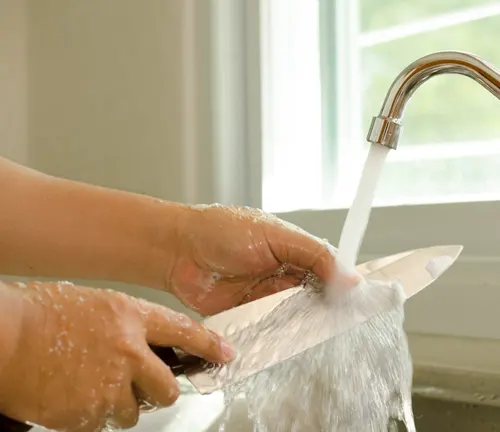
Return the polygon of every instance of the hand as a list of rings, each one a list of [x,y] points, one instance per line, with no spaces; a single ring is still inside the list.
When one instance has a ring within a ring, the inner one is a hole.
[[[179,395],[179,385],[169,368],[152,352],[148,345],[173,346],[212,362],[226,362],[232,357],[231,350],[218,336],[186,316],[157,305],[114,292],[74,286],[68,283],[32,283],[25,287],[0,285],[0,301],[13,300],[22,312],[18,328],[8,334],[18,334],[16,344],[6,344],[15,348],[8,356],[0,351],[0,366],[0,412],[14,419],[31,422],[52,429],[68,431],[91,432],[99,431],[106,423],[128,429],[136,424],[139,414],[138,399],[159,407],[172,405]]]
[[[205,316],[214,314],[241,304],[301,284],[308,270],[324,281],[328,281],[333,277],[336,268],[334,250],[330,245],[294,226],[261,211],[244,207],[226,207],[218,205],[190,207],[186,210],[179,224],[178,241],[175,259],[167,274],[167,289],[176,296],[187,306]]]

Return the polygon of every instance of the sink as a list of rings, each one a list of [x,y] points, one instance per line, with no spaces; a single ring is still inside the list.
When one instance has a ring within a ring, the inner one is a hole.
[[[441,432],[445,431],[462,432],[500,432],[500,407],[476,403],[464,403],[417,395],[414,395],[413,401],[417,432]],[[223,407],[221,395],[193,396],[183,396],[174,407],[143,415],[139,423],[131,432],[218,432]],[[232,416],[227,423],[227,432],[253,432],[252,423],[247,419],[245,401],[241,400],[236,403]],[[44,430],[36,427],[32,432],[41,432]],[[400,427],[399,431],[404,432],[406,428]]]
[[[479,403],[466,403],[422,396],[414,395],[413,400],[417,431],[428,432],[441,432],[445,431],[462,432],[500,432],[500,407]]]
[[[139,422],[130,432],[178,432],[182,431],[197,432],[218,432],[220,426],[223,421],[224,403],[222,392],[217,392],[207,395],[201,395],[183,378],[179,378],[183,391],[182,395],[173,407],[142,415]],[[254,432],[252,423],[247,417],[247,409],[244,397],[235,401],[225,428],[227,432]]]
[[[428,365],[415,365],[414,375],[413,406],[417,432],[441,432],[445,431],[462,432],[500,432],[500,395],[500,374],[485,372],[478,372],[442,366]],[[175,408],[163,410],[142,417],[134,432],[175,432],[179,431],[200,432],[218,432],[223,408],[223,399],[220,393],[203,396],[199,395],[186,381],[183,385],[186,392]],[[227,425],[226,432],[253,432],[252,424],[247,418],[245,399],[236,401]],[[404,426],[399,426],[399,432],[406,432]],[[196,415],[189,414],[192,408]]]
[[[468,403],[415,393],[413,399],[417,431],[422,432],[441,432],[445,431],[462,432],[500,432],[500,408],[487,403]],[[200,396],[186,396],[179,404],[178,408],[174,410],[168,409],[143,416],[139,424],[131,431],[138,432],[176,432],[180,431],[199,432],[217,432],[221,421],[220,416],[222,412],[222,399],[220,395]],[[226,428],[226,432],[253,432],[252,424],[247,418],[245,401],[242,399],[237,402]],[[398,431],[403,432],[407,430],[401,425]],[[187,414],[191,408],[196,415]],[[189,397],[193,398],[188,401]]]
[[[224,408],[223,394],[218,392],[207,395],[200,395],[185,378],[180,377],[182,395],[172,407],[163,409],[152,413],[142,415],[137,426],[129,430],[134,432],[217,432],[222,421],[222,416]],[[237,431],[242,432],[253,432],[252,425],[246,414],[246,405],[244,399],[240,399],[235,402],[232,416],[229,420],[227,432]],[[33,428],[31,432],[47,432],[44,428]]]
[[[432,432],[452,431],[457,432],[500,432],[500,379],[500,374],[492,372],[480,372],[463,369],[428,365],[421,365],[415,368],[413,394],[413,407],[417,431]]]
[[[430,366],[415,367],[414,381],[413,404],[417,432],[441,432],[445,431],[462,432],[500,432],[500,396],[500,374],[481,373]],[[181,431],[198,432],[217,432],[222,421],[223,407],[223,395],[219,392],[208,395],[199,395],[186,379],[181,378],[182,395],[173,407],[142,415],[138,425],[130,431],[135,432],[177,432]],[[234,402],[232,413],[227,424],[226,432],[253,432],[253,426],[248,418],[245,400],[242,398]],[[399,432],[405,432],[405,427],[399,427]],[[41,428],[32,431],[42,432]]]
[[[413,397],[414,412],[417,432],[441,432],[445,431],[462,432],[500,432],[500,406],[490,404],[483,401],[473,402],[463,402],[444,398],[428,394],[419,394],[417,389]],[[172,410],[168,409],[143,416],[139,424],[131,431],[138,432],[176,432],[180,431],[199,432],[217,432],[221,421],[220,416],[222,412],[222,398],[217,395],[201,396],[192,396],[189,404],[186,396],[182,402],[187,410],[181,414],[183,409]],[[252,424],[247,418],[245,400],[237,401],[227,425],[226,432],[253,432]],[[196,416],[187,414],[191,408],[187,405],[192,406]],[[399,426],[399,432],[406,432],[405,426]]]

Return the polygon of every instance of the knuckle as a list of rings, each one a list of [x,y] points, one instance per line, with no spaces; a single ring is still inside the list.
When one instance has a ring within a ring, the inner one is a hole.
[[[221,350],[220,342],[220,338],[215,333],[211,332],[210,342],[209,343],[209,347],[210,351],[214,354],[219,355]]]
[[[112,291],[107,291],[111,294],[109,300],[109,304],[111,308],[118,316],[122,316],[124,313],[129,314],[134,308],[134,303],[131,297],[123,293]]]
[[[129,408],[124,408],[120,410],[118,414],[119,418],[118,426],[127,429],[132,428],[138,424],[139,418],[139,411],[138,407],[127,407]]]
[[[191,318],[188,316],[182,313],[171,311],[169,309],[168,314],[169,318],[171,319],[181,328],[188,331],[194,329],[192,328],[196,326],[196,321]]]
[[[175,384],[172,385],[168,387],[165,402],[166,402],[166,406],[170,406],[174,404],[180,396],[180,389],[179,385]]]
[[[332,252],[332,250],[327,243],[323,242],[317,242],[316,245],[315,249],[313,249],[312,258],[312,262],[313,266],[314,264],[323,260],[331,260],[335,261],[336,259],[335,255]]]
[[[135,341],[127,340],[122,346],[121,354],[125,359],[122,363],[129,363],[129,367],[135,367],[144,363],[146,358],[148,355],[149,349],[145,342],[141,341]]]
[[[181,394],[180,387],[177,381],[175,380],[164,386],[162,392],[158,394],[158,393],[153,397],[150,395],[142,399],[149,405],[159,408],[171,406],[177,401]]]
[[[206,355],[210,357],[206,359],[210,361],[214,360],[218,360],[221,356],[221,350],[220,337],[214,332],[208,328],[204,328],[206,336],[203,346]]]
[[[117,362],[121,364],[116,366],[125,367],[126,363],[136,364],[142,364],[145,360],[146,354],[147,356],[147,351],[141,342],[131,335],[125,333],[121,335],[115,339],[116,349],[119,354],[119,358],[117,358]]]
[[[138,424],[139,420],[139,414],[138,410],[135,410],[133,415],[128,423],[125,427],[127,428],[131,428],[136,426]]]

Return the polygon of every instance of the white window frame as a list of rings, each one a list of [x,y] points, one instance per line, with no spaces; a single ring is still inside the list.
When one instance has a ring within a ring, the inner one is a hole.
[[[408,302],[406,325],[409,332],[453,336],[500,339],[500,315],[497,311],[500,303],[500,230],[495,227],[500,221],[500,201],[484,202],[445,203],[374,208],[361,250],[360,262],[410,249],[442,244],[463,244],[465,248],[457,263],[430,288]],[[265,78],[265,49],[260,42],[263,26],[262,13],[259,0],[210,0],[212,23],[210,49],[212,53],[211,112],[210,126],[198,126],[197,145],[202,159],[197,162],[211,167],[212,181],[216,186],[210,194],[190,194],[193,201],[243,204],[260,207],[262,203],[262,141],[265,124],[265,103],[261,86]],[[347,210],[305,210],[282,213],[277,215],[317,235],[337,243]],[[225,159],[206,160],[208,142],[213,153]],[[198,181],[206,184],[209,177],[205,176]],[[224,70],[224,79],[216,78]],[[405,124],[409,129],[418,125]],[[367,124],[358,130],[366,130]],[[226,91],[229,84],[232,92]]]

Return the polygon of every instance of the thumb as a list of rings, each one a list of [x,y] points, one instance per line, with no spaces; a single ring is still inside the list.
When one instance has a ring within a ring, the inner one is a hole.
[[[276,260],[281,264],[287,263],[312,272],[318,276],[323,282],[330,282],[338,278],[341,272],[343,278],[350,280],[352,279],[352,284],[356,284],[360,277],[356,274],[348,274],[345,270],[341,271],[337,258],[336,252],[335,248],[326,241],[320,239],[312,235],[292,224],[280,220],[280,223],[266,227],[266,239],[271,250]]]
[[[291,264],[302,269],[311,271],[325,281],[332,278],[335,270],[335,253],[334,248],[327,243],[312,235],[292,224],[279,220],[279,223],[274,223],[265,227],[265,236],[272,253],[277,261],[281,264]]]

